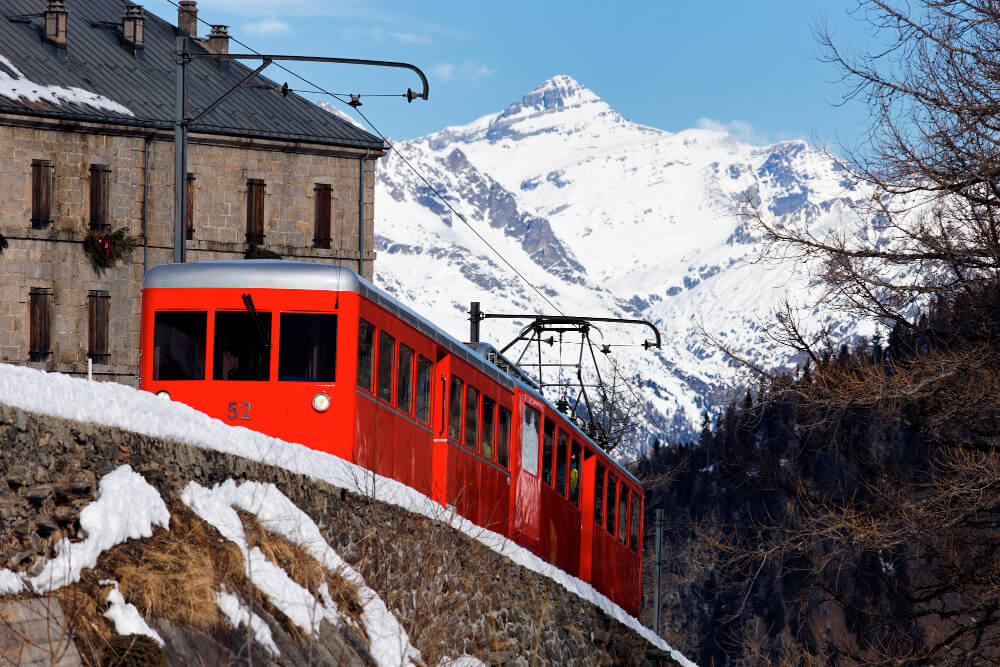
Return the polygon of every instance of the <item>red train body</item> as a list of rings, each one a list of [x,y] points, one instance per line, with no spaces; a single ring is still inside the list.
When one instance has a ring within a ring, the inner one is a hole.
[[[143,282],[140,387],[181,401],[222,420],[325,451],[409,485],[478,524],[505,535],[569,573],[589,582],[633,615],[640,609],[643,493],[640,484],[520,377],[516,369],[501,370],[492,347],[463,345],[348,269],[319,264],[278,261],[237,261],[163,265],[151,269]]]

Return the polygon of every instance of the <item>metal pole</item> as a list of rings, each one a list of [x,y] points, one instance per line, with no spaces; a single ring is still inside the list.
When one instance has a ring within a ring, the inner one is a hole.
[[[470,318],[470,343],[478,343],[480,340],[480,323],[481,317],[480,302],[471,302],[469,314]]]
[[[655,569],[654,580],[654,591],[653,628],[654,632],[658,637],[660,634],[660,591],[661,557],[661,550],[663,527],[664,522],[662,509],[657,509],[655,515],[655,548],[654,565]]]
[[[186,93],[187,36],[178,36],[176,40],[175,55],[175,131],[174,142],[175,164],[174,199],[174,243],[173,262],[182,264],[185,260],[185,244],[184,213],[186,209],[187,138],[186,109],[185,99]]]

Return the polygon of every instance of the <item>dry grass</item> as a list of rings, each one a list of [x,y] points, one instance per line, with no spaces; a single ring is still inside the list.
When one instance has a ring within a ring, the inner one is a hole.
[[[243,575],[242,555],[236,546],[220,537],[215,530],[196,517],[189,509],[178,503],[173,504],[169,531],[155,530],[153,537],[143,541],[126,544],[109,552],[102,565],[112,572],[124,596],[139,609],[142,616],[167,618],[198,629],[215,627],[222,619],[214,598],[220,582],[233,582],[241,580]]]
[[[243,510],[237,509],[250,548],[257,547],[268,560],[286,571],[293,580],[315,596],[320,599],[320,587],[325,581],[330,598],[337,604],[339,611],[349,619],[357,632],[364,638],[368,639],[362,618],[363,609],[358,588],[355,584],[348,581],[338,572],[329,572],[322,565],[305,547],[267,529],[256,516]]]

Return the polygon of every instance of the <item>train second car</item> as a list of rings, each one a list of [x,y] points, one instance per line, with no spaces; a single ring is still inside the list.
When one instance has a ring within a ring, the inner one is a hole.
[[[569,573],[589,582],[633,615],[640,609],[643,494],[640,484],[529,384],[487,360],[496,354],[489,345],[463,345],[349,269],[322,264],[271,260],[245,260],[160,265],[147,272],[142,293],[140,388],[186,403],[219,419],[339,456],[406,484],[477,523],[506,536]]]

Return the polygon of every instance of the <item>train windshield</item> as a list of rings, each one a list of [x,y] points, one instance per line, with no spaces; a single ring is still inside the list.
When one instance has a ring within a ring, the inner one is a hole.
[[[280,313],[278,380],[286,381],[334,382],[336,378],[337,316],[332,314],[292,313]]]
[[[207,311],[159,311],[154,314],[153,371],[153,379],[162,381],[173,380],[203,380],[205,375]]]
[[[256,311],[257,323],[252,312],[244,311],[220,311],[215,314],[215,321],[213,379],[218,380],[263,381],[269,380],[270,366],[270,342],[268,338],[271,327],[271,312]]]

